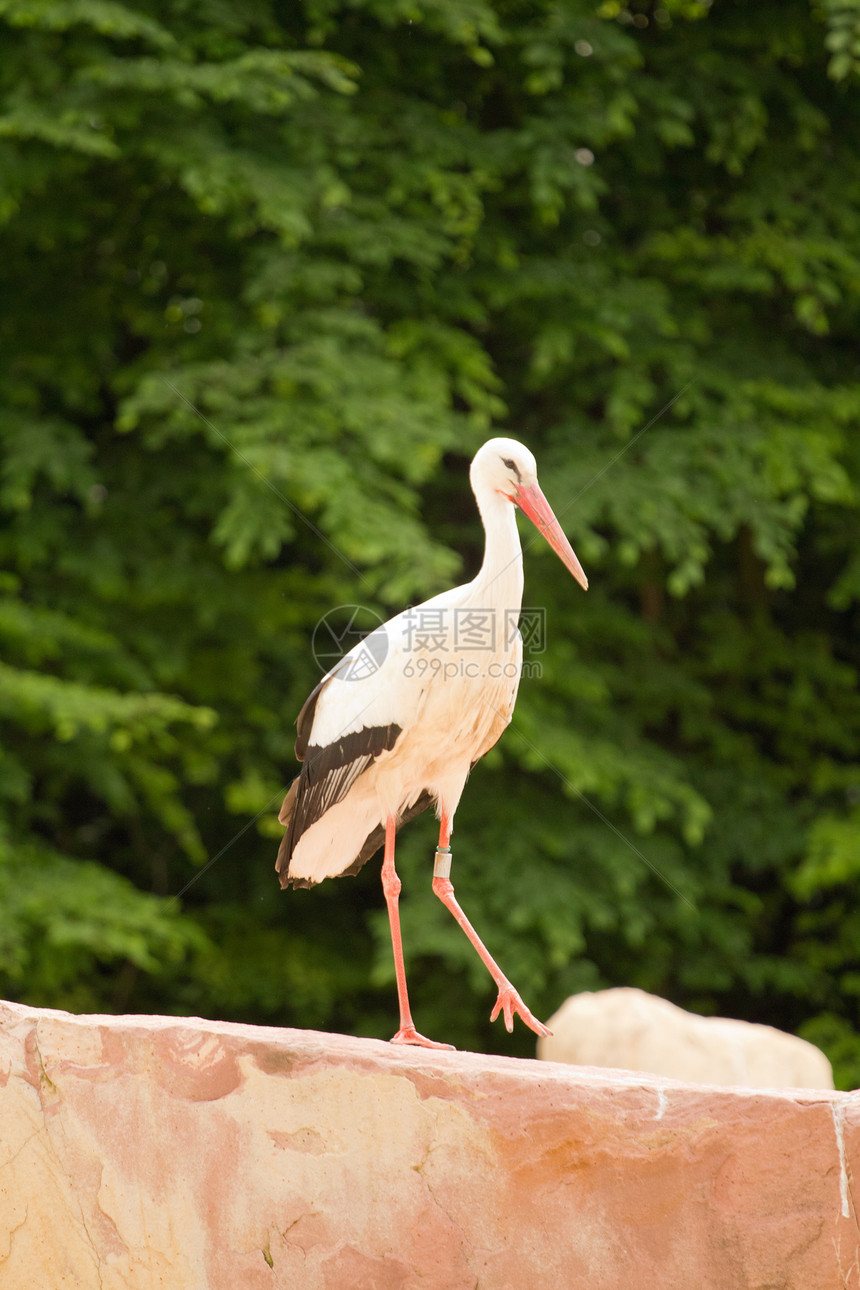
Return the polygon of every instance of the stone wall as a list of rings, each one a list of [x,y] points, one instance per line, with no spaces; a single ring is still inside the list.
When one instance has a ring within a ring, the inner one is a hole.
[[[5,1003],[0,1014],[0,1290],[531,1290],[860,1290],[860,1255],[853,1179],[860,1168],[860,1094],[730,1089],[552,1063],[393,1047],[377,1041],[187,1019],[144,1017],[77,1017]]]

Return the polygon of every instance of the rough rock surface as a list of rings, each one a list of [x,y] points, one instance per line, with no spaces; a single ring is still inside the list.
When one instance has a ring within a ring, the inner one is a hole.
[[[860,1095],[703,1087],[653,1077],[470,1054],[395,1048],[378,1041],[187,1019],[147,1017],[78,1017],[6,1004],[0,1008],[0,1281],[1,1290],[270,1290],[580,1290],[858,1290],[860,1265],[854,1179],[860,1167]]]
[[[811,1043],[770,1026],[717,1017],[704,1017],[687,1012],[666,1000],[634,988],[619,987],[596,992],[585,992],[569,997],[548,1022],[553,1035],[538,1041],[537,1050],[541,1059],[587,1066],[622,1068],[693,1082],[756,1087],[833,1088],[832,1068],[826,1056]]]

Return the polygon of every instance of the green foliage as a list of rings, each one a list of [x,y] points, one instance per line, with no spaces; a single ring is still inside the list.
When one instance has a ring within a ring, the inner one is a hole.
[[[534,1008],[547,1014],[572,990],[631,982],[693,1007],[800,1029],[830,1052],[843,1084],[860,1072],[856,901],[860,848],[860,705],[858,701],[860,182],[856,3],[548,0],[304,0],[291,6],[230,0],[0,0],[4,55],[0,68],[0,383],[0,991],[42,1004],[189,1012],[385,1035],[394,1019],[390,952],[375,863],[355,879],[282,895],[272,870],[278,800],[293,773],[293,718],[318,675],[308,645],[316,620],[333,605],[359,603],[385,615],[475,571],[481,533],[467,485],[468,458],[487,435],[508,429],[535,449],[544,484],[592,579],[583,597],[537,537],[526,537],[526,603],[547,607],[548,641],[503,742],[473,774],[457,819],[455,876],[462,903]],[[434,823],[425,816],[401,834],[404,927],[419,1026],[461,1044],[529,1053],[532,1039],[488,1028],[491,988],[478,960],[428,888]]]
[[[855,0],[818,0],[817,13],[826,23],[828,29],[824,44],[832,54],[828,67],[829,75],[835,80],[841,80],[850,74],[857,74],[860,69],[860,4]]]
[[[157,979],[167,970],[185,968],[193,954],[206,948],[206,937],[190,921],[180,919],[177,909],[137,889],[129,880],[94,861],[72,860],[39,843],[11,843],[0,837],[0,884],[4,913],[0,944],[0,973],[13,990],[28,994],[36,981],[40,1004],[94,1010],[107,1000],[121,1003],[131,975],[139,971]],[[118,976],[107,974],[118,965],[122,970]]]

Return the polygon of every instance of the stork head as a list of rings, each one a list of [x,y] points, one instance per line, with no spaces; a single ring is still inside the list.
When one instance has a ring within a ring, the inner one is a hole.
[[[588,589],[588,582],[580,563],[538,484],[536,461],[530,450],[516,440],[500,437],[487,441],[474,457],[470,471],[472,488],[479,500],[482,492],[489,491],[499,494],[520,508],[543,534],[568,569],[584,589]]]

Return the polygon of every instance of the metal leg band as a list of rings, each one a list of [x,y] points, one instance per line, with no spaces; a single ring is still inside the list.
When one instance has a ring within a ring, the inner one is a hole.
[[[435,855],[434,870],[434,878],[448,879],[450,877],[452,856],[450,848],[437,848]]]

